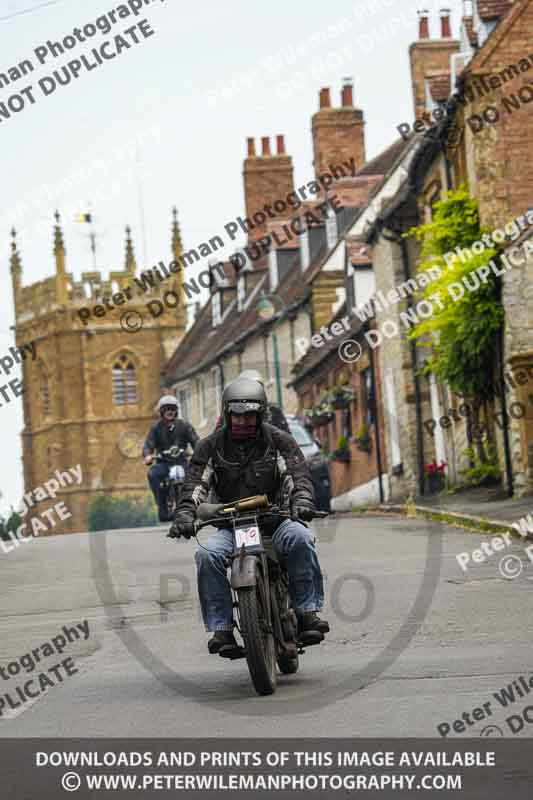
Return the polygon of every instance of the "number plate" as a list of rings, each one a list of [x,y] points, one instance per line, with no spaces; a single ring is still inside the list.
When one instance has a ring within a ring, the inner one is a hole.
[[[261,539],[259,529],[257,525],[254,526],[244,527],[235,529],[236,544],[239,549],[243,545],[246,547],[261,545]]]

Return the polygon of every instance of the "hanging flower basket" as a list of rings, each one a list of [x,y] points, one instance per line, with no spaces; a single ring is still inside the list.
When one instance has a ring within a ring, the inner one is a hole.
[[[358,433],[354,438],[354,442],[357,448],[361,451],[365,452],[370,453],[372,449],[372,438],[368,426],[365,424],[363,424],[360,429]]]
[[[317,426],[323,426],[329,424],[333,419],[333,414],[330,412],[326,412],[321,414],[314,417],[313,420],[313,424]]]
[[[372,452],[372,440],[369,436],[368,438],[360,439],[356,438],[354,441],[357,448],[361,451],[368,453]]]
[[[355,399],[355,393],[353,389],[348,383],[344,385],[337,385],[333,387],[328,397],[329,401],[335,409],[343,409],[348,407],[350,403]]]
[[[349,449],[338,449],[333,452],[333,459],[339,462],[347,464],[351,462],[351,455]]]
[[[309,417],[311,421],[311,426],[319,426],[326,425],[334,419],[334,415],[333,408],[329,402],[324,401],[308,412]]]
[[[336,448],[333,452],[333,456],[334,460],[347,464],[351,462],[351,456],[349,444],[349,440],[344,436],[342,436],[338,439]]]

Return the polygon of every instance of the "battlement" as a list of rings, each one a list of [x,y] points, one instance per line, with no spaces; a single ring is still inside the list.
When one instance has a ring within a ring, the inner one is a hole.
[[[16,241],[16,232],[12,230],[11,259],[11,269],[17,326],[25,322],[38,320],[55,312],[62,315],[70,311],[74,312],[83,307],[94,306],[129,288],[133,297],[142,297],[144,302],[153,299],[160,299],[169,289],[182,293],[182,279],[180,273],[170,274],[158,265],[139,273],[136,263],[130,229],[126,228],[125,268],[121,270],[111,270],[106,278],[100,271],[85,271],[78,280],[71,272],[66,272],[66,251],[59,223],[59,216],[56,211],[56,224],[54,232],[54,254],[56,262],[56,275],[27,286],[22,286],[22,264]],[[178,261],[182,253],[182,248],[176,209],[173,209],[171,248],[173,260]],[[152,279],[143,281],[142,276],[148,274]]]

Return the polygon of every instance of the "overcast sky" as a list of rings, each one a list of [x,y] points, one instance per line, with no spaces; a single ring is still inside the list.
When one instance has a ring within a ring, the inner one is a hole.
[[[193,5],[170,0],[154,0],[137,15],[119,19],[108,34],[99,33],[56,58],[47,53],[41,66],[34,51],[57,41],[122,5],[112,0],[3,0],[0,9],[0,74],[29,58],[36,70],[0,90],[0,104],[31,84],[35,101],[7,120],[0,117],[1,172],[0,233],[1,289],[4,304],[0,329],[0,358],[13,344],[13,303],[8,261],[8,231],[13,223],[18,230],[25,285],[53,274],[52,237],[53,213],[56,206],[63,215],[68,270],[78,277],[93,264],[83,227],[73,222],[74,210],[85,211],[91,202],[98,233],[98,267],[105,272],[122,268],[124,256],[124,226],[131,224],[139,264],[144,261],[138,185],[142,187],[146,224],[146,259],[149,266],[169,257],[171,208],[177,205],[184,245],[189,248],[223,231],[224,224],[243,212],[242,169],[247,137],[284,134],[287,152],[293,156],[296,187],[312,177],[311,115],[317,110],[320,86],[331,86],[333,104],[338,106],[343,77],[353,76],[355,104],[365,110],[367,159],[373,157],[397,137],[396,125],[413,119],[407,46],[417,38],[416,8],[431,8],[431,31],[439,35],[438,8],[452,7],[452,32],[458,32],[461,1],[366,0],[300,1],[272,0],[265,6],[242,0],[201,0]],[[155,33],[146,40],[137,27],[138,43],[89,72],[82,68],[78,78],[45,97],[37,81],[145,18]],[[21,445],[22,405],[20,397],[0,409],[3,452],[0,510],[17,503],[22,493]],[[106,157],[112,161],[106,166],[97,162]],[[135,158],[135,138],[141,137]],[[8,380],[20,374],[13,369]]]

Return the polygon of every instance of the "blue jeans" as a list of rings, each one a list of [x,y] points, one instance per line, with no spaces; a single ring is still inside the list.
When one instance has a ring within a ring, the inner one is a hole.
[[[276,553],[286,568],[289,576],[289,590],[293,609],[298,612],[318,611],[322,609],[324,600],[323,579],[314,544],[314,538],[306,527],[298,521],[284,520],[274,532],[272,539]],[[226,558],[230,557],[234,550],[233,532],[225,529],[219,529],[209,537],[204,549],[200,547],[196,550],[195,558],[197,566],[198,588],[204,623],[208,631],[232,630],[233,610],[230,586],[227,576],[227,568]]]
[[[155,500],[158,505],[160,500],[159,489],[161,482],[167,478],[170,470],[170,463],[163,461],[158,461],[151,466],[148,472],[148,481],[151,489],[154,495]]]

